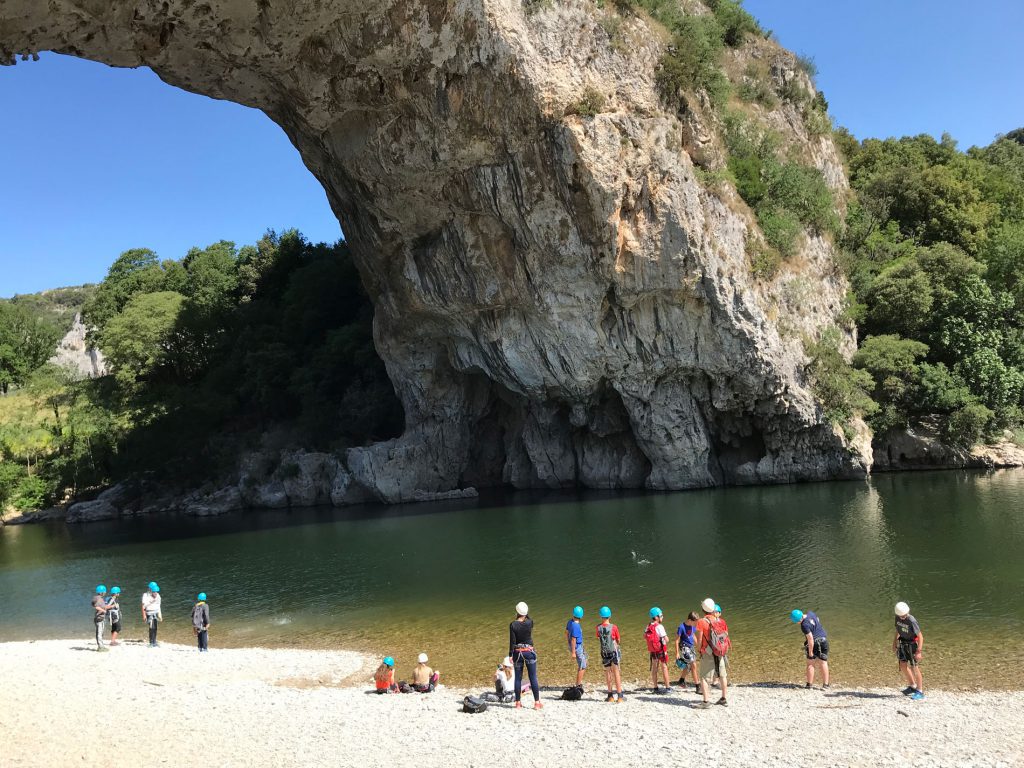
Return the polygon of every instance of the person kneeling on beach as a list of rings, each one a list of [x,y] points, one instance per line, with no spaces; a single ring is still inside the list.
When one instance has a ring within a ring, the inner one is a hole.
[[[208,603],[206,603],[207,597],[204,592],[200,592],[197,596],[197,602],[193,607],[191,615],[194,633],[197,638],[198,648],[200,652],[208,652],[208,632],[210,624],[210,615]]]
[[[429,693],[435,690],[439,677],[439,672],[432,669],[427,665],[428,657],[426,653],[420,653],[418,657],[418,662],[412,673],[412,688],[416,691],[422,693]]]
[[[621,652],[619,628],[610,621],[612,613],[608,606],[602,606],[599,611],[602,622],[596,627],[596,633],[599,643],[602,665],[605,671],[608,694],[605,702],[624,703],[621,679]]]
[[[803,612],[795,608],[790,615],[791,621],[800,625],[801,632],[804,636],[804,648],[807,661],[806,672],[806,688],[811,689],[814,681],[816,667],[820,669],[824,689],[830,688],[828,661],[829,651],[829,643],[826,632],[814,611]]]
[[[727,691],[728,667],[727,654],[731,645],[725,620],[721,619],[714,599],[708,598],[701,603],[705,616],[697,623],[697,645],[700,655],[700,667],[702,703],[700,708],[708,708],[710,705],[708,692],[716,677],[720,680],[722,695],[716,704],[727,706]]]
[[[544,708],[539,698],[539,686],[536,669],[537,663],[537,657],[532,638],[533,621],[528,614],[528,605],[522,601],[516,604],[516,618],[509,626],[509,655],[514,662],[516,708],[521,708],[522,683],[524,666],[527,672],[534,701],[534,709],[538,710]]]
[[[914,700],[924,700],[922,672],[919,665],[922,658],[923,648],[923,634],[917,621],[910,613],[910,607],[902,601],[895,605],[895,622],[896,632],[893,642],[893,649],[897,655],[900,671],[910,684],[902,691]]]
[[[506,657],[503,661],[498,664],[495,676],[495,692],[499,701],[507,703],[515,700],[515,687],[514,666],[511,657]],[[528,682],[521,687],[528,689]]]
[[[394,679],[394,670],[395,660],[390,655],[384,658],[374,674],[375,689],[377,694],[398,693],[399,689]]]

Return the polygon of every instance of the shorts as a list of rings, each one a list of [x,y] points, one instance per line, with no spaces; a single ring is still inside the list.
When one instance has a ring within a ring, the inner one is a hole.
[[[716,675],[721,679],[727,682],[728,677],[727,668],[728,666],[727,657],[716,657],[712,653],[708,652],[701,657],[699,673],[701,678],[709,685],[712,683]]]
[[[620,665],[621,661],[621,651],[616,651],[611,654],[601,653],[601,660],[603,667],[608,668]]]
[[[649,652],[650,660],[652,668],[657,664],[663,663],[667,663],[667,651],[663,651],[659,652]]]
[[[588,657],[583,647],[578,645],[575,651],[576,662],[579,670],[586,670],[588,666]]]
[[[827,662],[829,654],[829,642],[827,638],[815,638],[813,648],[809,660],[813,659]],[[806,641],[805,643],[805,652],[806,650]]]
[[[900,641],[897,648],[897,654],[898,660],[902,663],[906,663],[911,667],[916,667],[921,663],[914,657],[918,650],[918,646],[916,642],[906,642]]]
[[[119,633],[122,631],[122,627],[121,622],[119,620],[111,622],[111,632],[115,633]]]

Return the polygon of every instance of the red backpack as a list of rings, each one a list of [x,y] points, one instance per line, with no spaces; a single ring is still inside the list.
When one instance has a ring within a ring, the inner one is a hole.
[[[657,633],[657,624],[653,622],[648,624],[644,632],[644,636],[647,644],[648,651],[651,653],[661,653],[665,650],[663,640]]]
[[[731,641],[729,637],[728,628],[724,619],[711,617],[705,617],[708,625],[708,631],[705,638],[706,645],[716,657],[722,657],[726,655],[731,648]]]

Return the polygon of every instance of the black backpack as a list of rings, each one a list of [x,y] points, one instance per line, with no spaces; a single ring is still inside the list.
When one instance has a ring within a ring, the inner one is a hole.
[[[572,686],[564,690],[561,696],[561,700],[572,701],[580,701],[583,695],[583,685],[575,685],[577,686]]]
[[[475,696],[469,695],[464,698],[463,703],[463,712],[474,714],[482,712],[486,710],[488,706],[487,702],[482,699]]]

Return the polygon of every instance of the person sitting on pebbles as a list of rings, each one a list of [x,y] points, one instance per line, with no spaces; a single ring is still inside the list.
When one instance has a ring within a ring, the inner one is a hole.
[[[420,653],[417,660],[418,662],[413,671],[412,678],[412,686],[415,691],[422,693],[430,693],[434,691],[439,679],[439,671],[434,670],[428,666],[428,655],[425,653]]]
[[[393,657],[389,656],[384,658],[374,674],[375,689],[377,694],[398,693],[399,689],[394,679],[394,669],[395,661]]]

